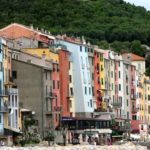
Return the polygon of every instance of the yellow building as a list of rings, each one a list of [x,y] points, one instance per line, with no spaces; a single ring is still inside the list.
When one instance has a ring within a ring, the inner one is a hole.
[[[51,60],[54,62],[58,62],[57,63],[59,62],[59,58],[58,53],[54,53],[56,52],[49,50],[51,49],[45,48],[26,48],[28,49],[24,49],[22,50],[28,53],[41,57],[45,57],[46,59]]]
[[[145,95],[144,93],[145,103],[145,113],[144,111],[145,115],[145,118],[146,124],[147,122],[150,127],[150,77],[147,77],[147,75],[144,79],[144,88],[143,86],[144,90]]]

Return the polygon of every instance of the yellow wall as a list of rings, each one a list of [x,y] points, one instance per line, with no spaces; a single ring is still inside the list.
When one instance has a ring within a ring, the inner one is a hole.
[[[45,48],[29,48],[22,50],[24,51],[31,54],[41,57],[42,57],[43,53],[44,55],[45,53],[46,59],[51,59],[56,62],[59,62],[59,58],[58,54],[51,51],[49,50],[51,49]]]

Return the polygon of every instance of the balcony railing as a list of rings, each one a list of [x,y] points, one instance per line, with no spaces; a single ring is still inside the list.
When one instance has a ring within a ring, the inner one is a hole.
[[[9,110],[7,106],[0,106],[0,112],[5,113],[3,112],[8,112]]]
[[[7,90],[1,90],[0,93],[0,97],[5,97],[9,96],[9,91]]]
[[[132,100],[136,100],[136,95],[135,94],[131,94],[131,98]]]
[[[56,94],[52,92],[48,92],[46,96],[46,97],[53,98],[57,98],[57,95]]]
[[[127,131],[131,129],[127,126],[113,126],[112,128],[113,130],[122,131]]]
[[[114,108],[118,108],[122,107],[122,104],[119,102],[115,102],[112,104]]]
[[[132,113],[137,113],[139,110],[139,108],[132,108]]]
[[[54,106],[53,110],[57,112],[60,112],[61,111],[61,107],[59,106]]]

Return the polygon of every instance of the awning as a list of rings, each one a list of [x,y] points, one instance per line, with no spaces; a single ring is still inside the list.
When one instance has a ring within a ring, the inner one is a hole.
[[[31,110],[22,108],[22,109],[19,110],[22,112],[31,112]]]
[[[7,135],[11,135],[9,134],[14,135],[21,135],[23,133],[19,130],[21,129],[19,129],[8,127],[4,127],[4,133]]]

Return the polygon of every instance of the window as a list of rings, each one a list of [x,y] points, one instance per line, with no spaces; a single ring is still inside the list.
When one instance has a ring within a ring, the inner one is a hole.
[[[121,78],[121,74],[119,70],[119,78]]]
[[[85,47],[85,52],[87,52],[87,47]]]
[[[57,81],[57,89],[59,89],[59,81]]]
[[[92,106],[93,102],[92,104],[92,99],[90,99],[90,104],[91,108]]]
[[[17,71],[12,71],[12,75],[13,79],[17,79]]]
[[[92,94],[94,97],[94,87],[92,87]]]
[[[85,94],[87,94],[87,87],[85,87]]]
[[[121,91],[121,84],[119,84],[119,91]]]
[[[12,95],[12,105],[14,108],[14,95]]]
[[[2,116],[0,114],[0,123],[2,123]]]
[[[70,74],[69,77],[70,83],[72,83],[72,76]]]
[[[150,95],[148,95],[148,100],[150,100]]]
[[[100,55],[100,61],[103,61],[103,55]]]
[[[126,86],[126,94],[128,95],[129,94],[128,91],[128,86]]]
[[[101,71],[103,71],[103,65],[101,65]]]
[[[2,62],[0,62],[0,71],[4,70],[3,69]]]
[[[113,89],[113,82],[112,84],[112,91]]]
[[[57,63],[57,72],[59,72],[59,65]]]
[[[73,88],[71,86],[70,90],[70,94],[73,95]]]
[[[47,84],[46,86],[46,97],[47,95]]]
[[[128,98],[126,102],[127,102],[127,108],[128,106]]]
[[[17,100],[17,95],[15,95],[15,107],[19,106],[18,105]]]
[[[53,64],[53,72],[55,72],[55,64]]]
[[[127,112],[127,119],[129,119],[129,112]]]
[[[118,63],[118,66],[120,66],[120,60]]]
[[[103,78],[101,78],[101,83],[103,86]]]
[[[82,52],[82,46],[80,46],[80,52]]]
[[[148,106],[148,114],[150,114],[150,106]]]
[[[55,89],[55,80],[53,80],[53,89]]]
[[[91,88],[89,86],[89,96],[91,93]]]

